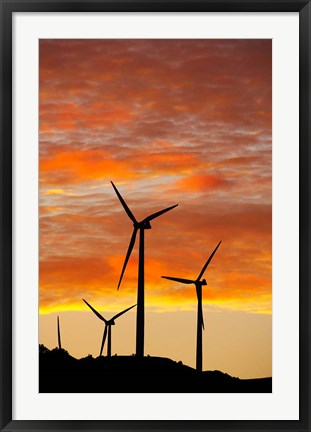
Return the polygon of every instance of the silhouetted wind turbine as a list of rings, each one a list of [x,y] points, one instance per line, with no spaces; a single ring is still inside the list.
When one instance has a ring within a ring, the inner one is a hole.
[[[216,252],[221,243],[221,240],[217,246],[212,253],[203,267],[197,279],[195,280],[185,279],[173,277],[165,276],[161,276],[164,278],[185,284],[194,284],[196,288],[197,297],[198,301],[197,320],[197,340],[196,363],[196,369],[201,372],[202,370],[202,327],[204,330],[204,325],[202,305],[202,286],[207,284],[205,279],[201,279],[208,266]]]
[[[60,351],[62,348],[61,344],[61,340],[60,329],[59,316],[57,316],[57,324],[58,340],[58,347]]]
[[[177,206],[178,204],[164,209],[152,214],[141,221],[137,221],[114,184],[112,181],[111,183],[123,207],[128,216],[132,221],[134,227],[133,232],[123,266],[118,285],[118,289],[119,289],[128,261],[134,246],[138,229],[140,234],[139,243],[139,252],[138,275],[137,307],[136,339],[136,355],[143,358],[144,352],[144,231],[147,229],[151,229],[150,221],[169,211]]]
[[[111,357],[111,326],[115,324],[115,320],[122,315],[137,305],[134,305],[126,309],[112,317],[110,320],[107,320],[98,312],[85,300],[83,298],[83,300],[87,305],[94,313],[100,320],[104,321],[105,325],[102,342],[100,352],[100,357],[102,354],[105,343],[106,338],[108,333],[107,357]]]

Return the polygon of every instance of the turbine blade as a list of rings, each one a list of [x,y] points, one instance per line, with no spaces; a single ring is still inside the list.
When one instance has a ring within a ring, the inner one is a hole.
[[[203,330],[204,330],[204,323],[203,312],[202,307],[200,312],[201,318],[200,319]]]
[[[119,192],[113,182],[111,180],[111,183],[122,205],[125,211],[129,217],[133,222],[133,223],[137,223],[137,222],[133,214],[129,208]]]
[[[175,205],[170,207],[169,207],[165,209],[159,211],[145,218],[142,222],[149,221],[149,222],[154,219],[165,213],[178,206],[178,204]]]
[[[130,256],[134,246],[138,229],[139,228],[134,227],[133,233],[130,241],[128,249],[123,266],[120,277],[117,290],[118,289],[119,289],[124,273]]]
[[[186,284],[190,284],[195,283],[195,281],[187,279],[173,277],[165,276],[160,276],[163,278],[171,280],[182,283]]]
[[[102,342],[100,352],[100,356],[102,356],[103,349],[105,344],[105,342],[107,335],[107,325],[105,325],[105,329],[104,330]]]
[[[203,275],[207,267],[211,261],[217,250],[221,243],[221,241],[220,241],[208,259],[201,271],[197,279],[197,281],[199,281]]]
[[[196,290],[198,302],[198,317],[199,323],[202,327],[204,331],[204,321],[203,317],[202,300],[202,286],[196,283]],[[195,282],[197,282],[196,280]]]
[[[87,305],[94,313],[97,317],[106,323],[107,322],[104,317],[91,306],[87,301],[83,299],[83,300]]]
[[[136,306],[136,304],[126,309],[112,317],[110,321],[114,320],[122,315],[131,309]]]

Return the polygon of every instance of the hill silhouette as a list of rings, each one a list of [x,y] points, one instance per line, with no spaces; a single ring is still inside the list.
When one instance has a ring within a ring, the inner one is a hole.
[[[207,393],[270,393],[272,389],[272,378],[248,379],[238,379],[219,371],[208,371],[200,372],[179,362],[166,358],[149,356],[141,358],[134,356],[118,356],[94,358],[90,356],[79,359],[74,358],[64,349],[57,349],[50,350],[40,344],[39,355],[39,393],[46,393],[85,393],[159,393],[177,393],[181,392],[192,393],[202,392]]]

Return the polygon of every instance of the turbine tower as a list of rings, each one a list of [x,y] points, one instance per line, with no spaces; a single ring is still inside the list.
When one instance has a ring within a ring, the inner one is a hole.
[[[176,207],[178,204],[164,209],[152,214],[141,221],[137,221],[133,214],[127,205],[119,192],[113,182],[111,183],[126,213],[133,223],[134,228],[121,273],[118,285],[118,289],[119,289],[127,264],[135,243],[137,233],[139,230],[139,251],[138,274],[137,306],[136,340],[136,356],[140,357],[144,357],[144,231],[151,228],[150,222],[154,219]]]
[[[58,341],[58,349],[61,350],[62,348],[61,344],[61,340],[60,327],[59,316],[57,316],[57,325]]]
[[[115,324],[115,320],[122,315],[137,305],[134,305],[126,309],[112,317],[110,320],[107,320],[98,312],[85,300],[83,298],[83,300],[86,304],[94,313],[100,320],[104,321],[105,325],[104,330],[102,342],[99,356],[101,356],[103,351],[106,339],[108,333],[107,357],[111,357],[111,326]]]
[[[212,253],[203,267],[197,279],[195,280],[185,279],[173,277],[165,276],[161,276],[163,278],[175,281],[180,283],[187,284],[194,284],[196,288],[197,297],[198,301],[197,318],[197,336],[196,359],[196,369],[202,373],[202,328],[204,331],[204,325],[202,303],[202,286],[207,284],[205,279],[201,279],[204,273],[216,252],[222,241],[220,241]]]

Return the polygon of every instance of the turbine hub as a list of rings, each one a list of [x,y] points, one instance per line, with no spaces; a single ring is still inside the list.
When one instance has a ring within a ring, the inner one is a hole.
[[[151,229],[151,225],[149,221],[143,221],[138,223],[138,228],[149,229]],[[135,228],[135,223],[134,226]]]

